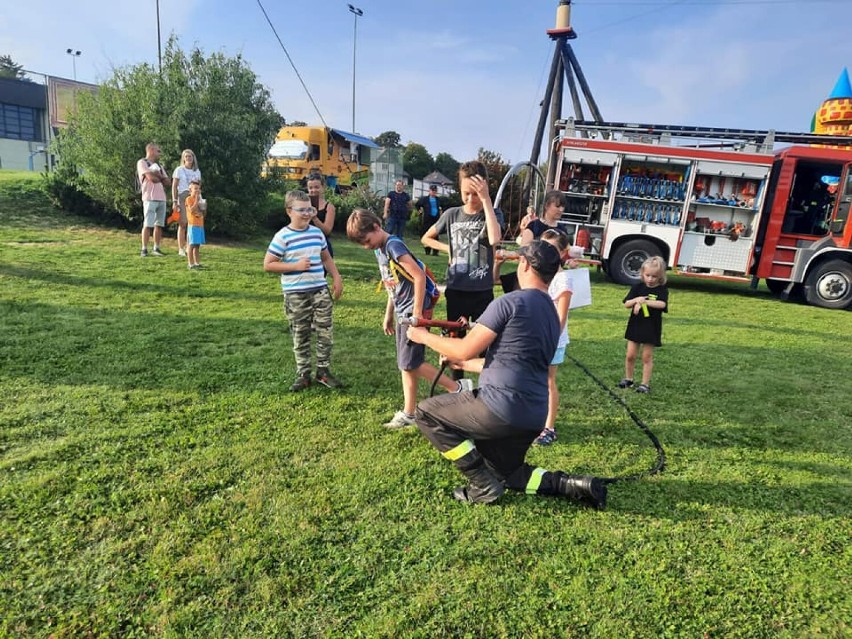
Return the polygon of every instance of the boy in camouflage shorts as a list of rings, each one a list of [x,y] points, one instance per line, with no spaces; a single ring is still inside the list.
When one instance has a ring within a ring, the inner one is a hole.
[[[329,371],[333,341],[332,318],[332,299],[324,273],[324,269],[331,275],[334,299],[339,299],[343,292],[342,280],[331,256],[323,232],[309,223],[317,213],[310,203],[309,196],[301,191],[289,191],[284,202],[291,222],[276,233],[269,246],[264,261],[264,271],[280,274],[285,310],[290,326],[296,363],[297,377],[290,390],[296,392],[311,386],[311,332],[316,331],[316,347],[317,369],[315,381],[330,388],[342,387],[342,383]]]

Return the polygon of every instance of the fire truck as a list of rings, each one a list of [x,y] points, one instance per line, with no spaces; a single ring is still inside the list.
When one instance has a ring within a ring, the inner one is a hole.
[[[852,223],[848,222],[852,205],[852,142],[849,138],[784,132],[564,120],[556,122],[561,134],[553,142],[551,187],[562,191],[567,202],[562,222],[614,281],[624,284],[638,283],[641,264],[650,256],[662,256],[673,271],[684,276],[746,282],[755,287],[762,278],[773,293],[788,297],[801,295],[807,303],[828,308],[850,308],[852,301]],[[775,144],[790,144],[775,151]]]

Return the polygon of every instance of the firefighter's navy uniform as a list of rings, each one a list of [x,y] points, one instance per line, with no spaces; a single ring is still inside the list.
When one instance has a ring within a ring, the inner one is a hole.
[[[531,494],[564,496],[594,507],[604,508],[607,488],[598,478],[574,476],[533,467],[525,462],[525,454],[542,429],[547,415],[547,377],[549,364],[557,347],[560,329],[555,307],[547,292],[547,285],[561,266],[559,252],[547,242],[535,241],[521,249],[522,289],[505,295],[492,302],[476,323],[494,333],[494,337],[487,349],[478,388],[473,391],[436,396],[423,401],[418,406],[415,419],[418,427],[427,439],[469,479],[469,485],[455,490],[454,497],[462,501],[478,503],[490,503],[498,499],[506,487]],[[440,352],[445,339],[438,336],[425,337],[423,329],[413,329],[409,336],[416,341],[423,341]]]

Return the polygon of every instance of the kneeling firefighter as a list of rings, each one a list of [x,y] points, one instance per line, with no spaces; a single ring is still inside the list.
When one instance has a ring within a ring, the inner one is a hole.
[[[560,471],[551,472],[525,464],[525,454],[542,429],[547,415],[548,393],[547,379],[548,367],[556,348],[560,331],[557,313],[548,293],[548,285],[561,266],[560,254],[551,244],[537,240],[521,248],[518,270],[520,289],[504,295],[492,302],[463,339],[431,334],[426,328],[411,326],[407,333],[408,339],[427,346],[449,359],[454,366],[473,372],[480,372],[479,388],[472,391],[439,395],[422,401],[417,408],[415,419],[419,430],[445,458],[451,460],[468,480],[468,485],[454,490],[453,498],[470,503],[492,503],[502,495],[506,487],[531,494],[561,496],[601,510],[606,505],[607,486],[597,477],[570,475]],[[473,359],[483,351],[486,357]]]

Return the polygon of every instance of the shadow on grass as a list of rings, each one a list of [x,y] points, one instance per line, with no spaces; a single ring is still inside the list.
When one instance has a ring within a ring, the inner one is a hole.
[[[689,480],[663,475],[652,481],[643,481],[618,484],[611,487],[608,508],[613,511],[680,521],[694,519],[707,520],[707,506],[721,507],[735,511],[760,511],[780,513],[789,516],[849,517],[852,513],[852,489],[848,483],[819,481],[799,486],[769,486],[757,480],[751,483],[722,480],[715,482]],[[726,525],[723,515],[719,525]]]
[[[725,331],[734,330],[747,330],[764,333],[767,329],[767,325],[744,322],[727,319],[719,319],[679,317],[675,314],[670,317],[666,317],[664,325],[664,333],[663,338],[665,342],[664,346],[678,343],[666,338],[671,333],[665,327],[695,327],[698,332],[704,332],[705,328],[717,327]],[[626,324],[627,316],[621,310],[610,312],[597,312],[583,308],[577,316],[577,321],[592,322],[616,322]],[[802,328],[776,326],[772,328],[774,333],[785,335],[818,337],[828,340],[834,340],[838,337],[835,333],[815,331]]]
[[[154,283],[143,283],[134,280],[129,281],[103,277],[93,277],[68,274],[7,265],[0,265],[0,275],[19,278],[23,280],[36,280],[55,284],[79,287],[104,288],[128,292],[133,294],[146,293],[152,293],[160,295],[171,295],[176,298],[187,297],[197,297],[198,293],[185,285],[170,285],[162,282]],[[270,294],[255,294],[230,290],[203,290],[203,296],[207,298],[242,299],[264,302],[274,301],[276,297],[281,298],[280,292],[273,282]]]
[[[22,377],[48,386],[71,385],[101,385],[121,390],[166,390],[170,392],[261,392],[280,393],[296,375],[291,341],[284,319],[264,320],[206,317],[201,307],[198,315],[186,315],[182,318],[163,313],[95,309],[26,302],[0,301],[0,327],[5,335],[0,350],[4,378]],[[392,337],[381,341],[379,328],[348,325],[338,328],[332,362],[333,368],[355,393],[368,392],[370,388],[395,388],[399,383],[394,368],[394,345]]]

